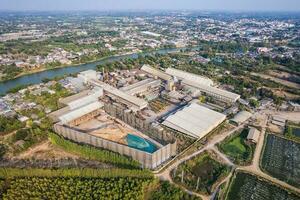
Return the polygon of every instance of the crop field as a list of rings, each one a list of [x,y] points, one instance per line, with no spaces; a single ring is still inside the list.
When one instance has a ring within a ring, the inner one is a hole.
[[[212,158],[212,157],[209,153],[205,153],[185,162],[172,172],[172,177],[175,182],[180,185],[193,191],[202,193],[207,194],[211,194],[214,184],[221,180],[230,170],[230,168]]]
[[[300,187],[300,144],[290,140],[288,140],[268,133],[261,164],[262,169],[271,175],[296,187]]]
[[[267,181],[250,174],[241,172],[237,172],[234,177],[230,184],[228,194],[227,192],[226,200],[262,200],[299,200],[300,196],[298,196],[285,190],[284,189],[272,184]]]
[[[250,163],[253,157],[253,153],[255,149],[255,144],[248,144],[246,141],[249,129],[244,129],[239,133],[235,134],[231,137],[225,139],[219,146],[220,150],[230,157],[230,158],[234,163],[239,164],[246,164]]]

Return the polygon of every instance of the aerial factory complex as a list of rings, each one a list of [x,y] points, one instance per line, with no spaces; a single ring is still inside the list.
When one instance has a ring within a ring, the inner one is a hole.
[[[175,136],[173,134],[174,131],[192,138],[199,139],[204,137],[226,119],[226,115],[213,110],[200,104],[197,99],[201,94],[214,97],[217,100],[229,105],[233,103],[239,99],[239,95],[220,89],[214,86],[213,81],[207,78],[186,72],[170,68],[165,71],[154,68],[148,65],[144,65],[140,69],[136,69],[129,71],[121,71],[112,78],[108,79],[105,73],[100,73],[93,70],[84,71],[78,74],[77,78],[85,84],[88,89],[74,95],[59,100],[59,104],[66,106],[50,114],[50,115],[55,122],[54,129],[59,135],[79,143],[83,143],[113,151],[130,157],[140,162],[143,167],[152,169],[156,168],[176,155],[177,151],[177,145]],[[151,102],[159,97],[165,97],[166,105],[163,109],[157,111],[150,106]],[[133,73],[136,78],[132,78],[129,84],[113,84],[114,79],[120,83],[126,78],[126,73]]]

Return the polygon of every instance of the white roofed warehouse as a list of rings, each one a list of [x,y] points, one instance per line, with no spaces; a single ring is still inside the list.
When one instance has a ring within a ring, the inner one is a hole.
[[[167,68],[166,71],[166,73],[170,75],[179,79],[180,80],[189,80],[194,82],[198,84],[206,85],[207,86],[211,86],[213,85],[213,81],[211,79],[195,74],[179,70],[172,68]]]
[[[243,123],[249,119],[252,115],[252,113],[245,111],[241,111],[235,115],[233,119],[229,120],[232,122],[236,124],[237,125],[239,125]]]
[[[200,105],[196,103],[192,103],[182,109],[171,115],[166,118],[162,124],[170,128],[183,133],[191,137],[198,138],[202,138],[206,136],[206,135],[220,124],[226,119],[225,115],[209,109]]]

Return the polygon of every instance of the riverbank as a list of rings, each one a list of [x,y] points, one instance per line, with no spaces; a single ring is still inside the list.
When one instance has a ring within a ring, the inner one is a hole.
[[[94,61],[87,62],[83,64],[77,64],[66,66],[48,69],[44,69],[40,71],[23,75],[13,79],[1,82],[0,83],[0,95],[6,94],[10,89],[21,86],[26,85],[38,84],[42,82],[46,79],[52,79],[56,77],[61,76],[79,73],[79,72],[92,69],[96,69],[98,65],[119,61],[126,58],[130,58],[134,59],[140,56],[145,56],[156,53],[161,54],[166,54],[179,51],[188,49],[197,50],[201,46],[196,46],[192,47],[180,48],[156,49],[158,50],[145,51],[141,53],[134,53],[123,55],[118,54],[116,55],[101,58]]]

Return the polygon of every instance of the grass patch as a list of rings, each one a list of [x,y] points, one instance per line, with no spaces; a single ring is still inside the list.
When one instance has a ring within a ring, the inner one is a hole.
[[[293,140],[297,142],[300,142],[300,124],[296,124],[294,123],[288,122],[285,130],[285,137],[289,139]]]
[[[222,142],[218,145],[219,149],[224,153],[236,164],[243,165],[250,164],[252,160],[255,148],[255,146],[257,145],[248,143],[246,140],[249,130],[250,129],[244,129],[240,132],[238,132],[227,138]]]

